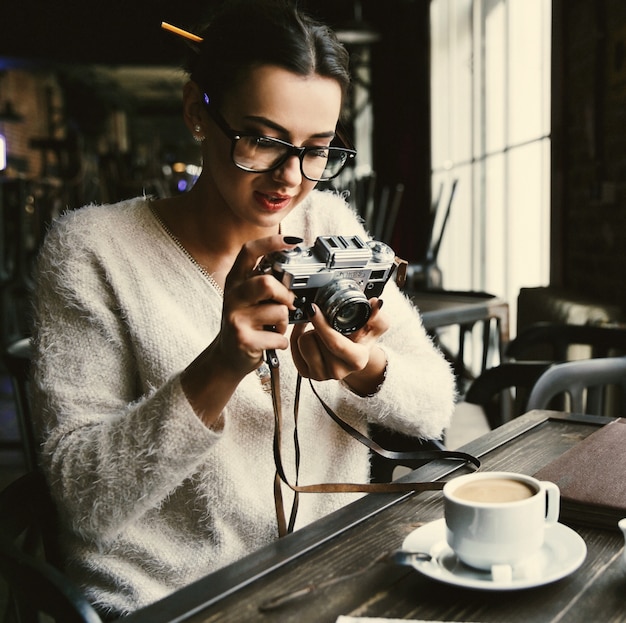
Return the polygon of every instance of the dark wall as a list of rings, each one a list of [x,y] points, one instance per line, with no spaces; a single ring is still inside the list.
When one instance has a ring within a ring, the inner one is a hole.
[[[427,243],[423,224],[427,218],[430,201],[430,166],[428,28],[429,0],[361,0],[300,0],[300,5],[335,28],[346,29],[358,21],[357,28],[367,24],[380,33],[380,40],[371,46],[374,116],[374,166],[380,186],[406,185],[393,243],[395,251],[407,260],[422,260]],[[165,20],[190,29],[218,0],[181,0],[174,2],[163,0],[113,0],[90,2],[78,0],[7,0],[0,3],[0,57],[11,57],[52,62],[123,64],[179,64],[182,53],[179,39],[161,30],[160,23]]]
[[[181,25],[191,24],[200,19],[204,12],[202,8],[211,4],[211,0],[200,1],[132,0],[3,0],[0,4],[0,56],[63,62],[126,64],[177,64],[180,56],[180,47],[176,38],[163,32],[160,27],[161,20]]]
[[[375,120],[374,143],[374,167],[381,179],[388,185],[403,183],[405,188],[393,242],[394,250],[402,257],[410,261],[419,261],[424,259],[428,243],[427,223],[429,219],[430,201],[430,130],[429,1],[396,2],[392,11],[389,4],[378,2],[371,8],[376,8],[375,23],[380,25],[382,38],[373,49],[374,116]]]
[[[626,3],[622,0],[553,0],[554,11],[552,225],[552,283],[569,289],[578,294],[626,307],[626,51]],[[393,245],[398,253],[413,262],[422,259],[426,243],[423,226],[430,203],[429,177],[430,173],[428,0],[361,0],[362,17],[379,31],[382,39],[372,46],[374,126],[374,165],[382,185],[405,184],[406,188]],[[9,0],[0,3],[0,55],[34,59],[111,63],[178,63],[181,43],[159,29],[162,19],[186,26],[201,18],[206,2],[150,0],[91,2],[80,0]],[[337,28],[355,18],[353,2],[334,0],[301,0],[302,4]]]
[[[553,236],[552,281],[578,294],[616,304],[626,311],[626,3],[620,0],[555,0],[555,56],[553,102]]]
[[[429,240],[427,226],[431,201],[430,182],[430,121],[429,0],[361,0],[360,5],[362,22],[379,33],[379,40],[370,46],[372,78],[372,100],[374,116],[373,151],[373,165],[379,186],[395,187],[400,182],[405,187],[392,244],[398,255],[410,261],[420,261],[424,259]],[[309,11],[336,29],[345,29],[355,18],[353,1],[310,0],[305,3]]]

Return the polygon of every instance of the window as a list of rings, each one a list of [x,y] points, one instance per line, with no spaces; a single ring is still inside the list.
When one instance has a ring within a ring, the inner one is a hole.
[[[510,304],[512,333],[516,325],[516,304],[519,288],[546,285],[549,281],[550,160],[550,100],[551,0],[431,0],[431,61],[432,193],[435,198],[443,187],[441,214],[454,179],[459,181],[439,253],[438,264],[443,274],[443,287],[453,290],[483,290],[506,299]]]

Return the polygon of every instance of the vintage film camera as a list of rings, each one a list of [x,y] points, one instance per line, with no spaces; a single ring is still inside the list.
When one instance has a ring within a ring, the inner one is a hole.
[[[396,267],[394,251],[386,244],[373,240],[365,242],[358,236],[319,236],[312,247],[297,247],[292,250],[279,251],[265,257],[258,268],[263,272],[272,274],[296,295],[296,311],[290,312],[289,323],[300,323],[308,321],[304,309],[306,303],[315,303],[324,314],[330,325],[341,334],[349,334],[364,326],[372,313],[368,298],[379,297]]]

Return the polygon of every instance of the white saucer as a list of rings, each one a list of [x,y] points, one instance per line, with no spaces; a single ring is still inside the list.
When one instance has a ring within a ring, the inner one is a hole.
[[[446,543],[446,528],[444,518],[417,528],[405,538],[401,549],[407,551],[431,553],[432,559],[428,561],[418,560],[413,563],[414,568],[422,574],[439,581],[459,586],[489,590],[515,590],[539,586],[556,581],[574,572],[585,560],[587,550],[585,542],[575,531],[560,523],[553,524],[546,527],[545,541],[540,551],[530,559],[512,568],[512,579],[503,581],[493,580],[491,571],[483,571],[471,568],[460,562]]]

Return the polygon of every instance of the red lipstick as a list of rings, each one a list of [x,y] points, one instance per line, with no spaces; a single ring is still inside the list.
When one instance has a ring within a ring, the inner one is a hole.
[[[254,197],[258,204],[266,211],[275,212],[285,209],[291,201],[292,197],[287,195],[271,194],[265,194],[255,190]]]

